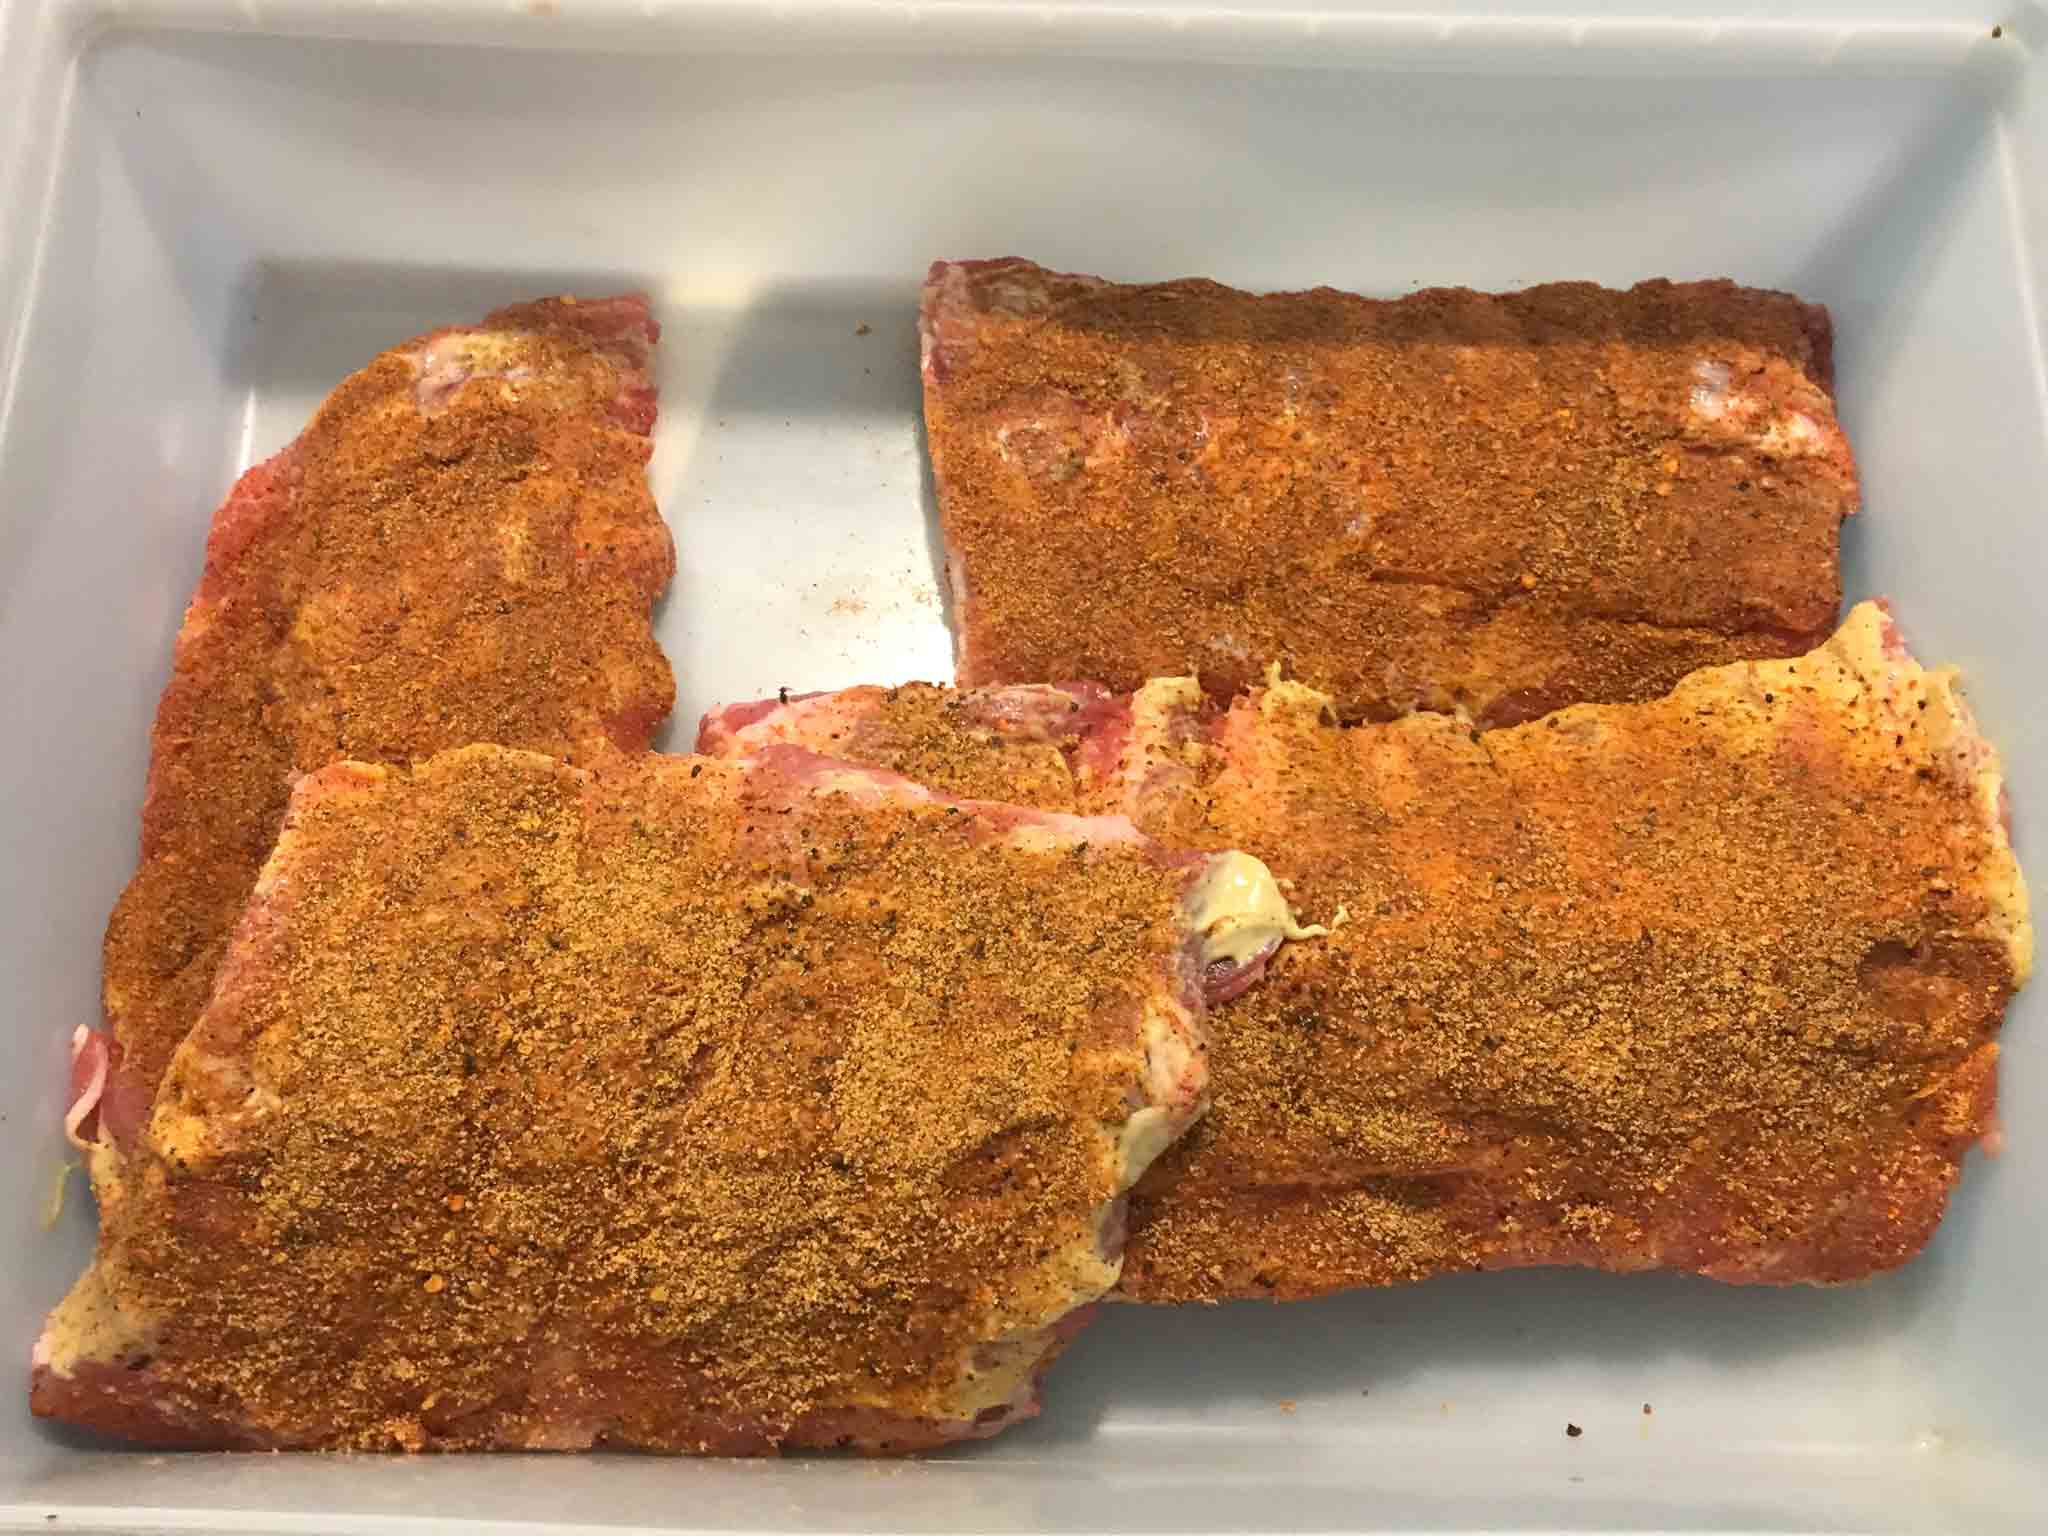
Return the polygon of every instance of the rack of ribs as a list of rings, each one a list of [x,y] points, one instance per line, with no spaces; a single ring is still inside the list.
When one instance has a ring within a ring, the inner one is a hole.
[[[1646,282],[1624,292],[1565,282],[1497,296],[1446,288],[1381,302],[1329,290],[1255,296],[1197,280],[1125,286],[1009,260],[935,263],[922,304],[924,400],[963,685],[1089,678],[1126,692],[1153,677],[1194,673],[1219,701],[1257,683],[1272,662],[1327,694],[1346,723],[1424,709],[1465,712],[1485,725],[1519,722],[1566,703],[1652,699],[1702,666],[1800,654],[1825,639],[1840,606],[1838,528],[1859,500],[1851,452],[1835,418],[1828,314],[1789,295],[1716,282]]]
[[[958,768],[986,793],[1012,759],[1016,794],[1065,811],[1119,807],[1162,842],[1244,849],[1264,860],[1301,914],[1332,931],[1274,955],[1264,984],[1212,1013],[1214,1112],[1139,1187],[1122,1292],[1143,1301],[1302,1296],[1456,1270],[1550,1264],[1685,1269],[1731,1281],[1836,1283],[1902,1264],[1933,1234],[1967,1149],[1992,1131],[1998,1027],[2032,960],[2026,894],[2005,832],[1998,763],[1947,673],[1920,668],[1879,604],[1864,603],[1825,645],[1799,658],[1706,668],[1650,703],[1575,706],[1528,724],[1484,732],[1440,714],[1344,728],[1329,694],[1277,680],[1221,708],[1190,678],[1155,680],[1121,700],[1090,686],[863,689],[714,713],[702,729],[705,750],[745,753],[777,741],[913,770],[943,788]]]
[[[203,1013],[177,1054],[106,1212],[100,1254],[36,1347],[35,1411],[162,1445],[257,1448],[572,1449],[598,1444],[728,1454],[822,1445],[891,1452],[992,1433],[1034,1411],[1037,1375],[1118,1276],[1127,1190],[1205,1106],[1204,983],[1219,980],[1207,919],[1217,875],[1252,865],[1243,856],[1164,851],[1120,816],[1074,817],[940,796],[896,776],[773,746],[744,761],[650,755],[583,768],[504,747],[470,746],[406,767],[341,762],[301,779]]]
[[[673,703],[674,681],[652,634],[651,611],[675,568],[672,541],[644,482],[656,406],[650,363],[658,331],[642,298],[551,299],[498,311],[479,327],[440,329],[386,352],[337,387],[294,443],[244,474],[213,518],[202,578],[187,610],[155,721],[137,870],[110,918],[104,949],[103,998],[109,1034],[80,1033],[76,1076],[92,1100],[74,1108],[73,1133],[93,1144],[96,1184],[116,1175],[119,1149],[141,1124],[169,1059],[208,1001],[223,950],[274,838],[292,777],[345,757],[400,762],[481,740],[581,759],[605,750],[644,751]]]

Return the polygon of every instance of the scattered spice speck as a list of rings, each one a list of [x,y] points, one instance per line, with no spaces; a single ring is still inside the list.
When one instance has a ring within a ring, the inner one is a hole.
[[[1584,1432],[1580,1425],[1568,1422],[1565,1429],[1566,1437],[1575,1439],[1582,1436]]]

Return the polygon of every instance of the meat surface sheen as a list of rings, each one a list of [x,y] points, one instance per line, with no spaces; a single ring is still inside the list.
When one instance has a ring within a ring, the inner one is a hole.
[[[962,685],[1087,678],[1127,691],[1156,676],[1194,673],[1220,701],[1258,682],[1271,662],[1330,695],[1342,720],[1461,710],[1486,726],[1518,722],[1571,702],[1651,699],[1703,665],[1800,654],[1827,637],[1840,605],[1838,530],[1859,499],[1851,453],[1834,415],[1828,314],[1789,295],[1716,282],[1646,282],[1624,292],[1568,282],[1498,296],[1445,288],[1380,302],[1330,290],[1255,296],[1198,280],[1125,286],[1009,260],[935,263],[925,288],[921,322],[926,419],[948,560]]]
[[[643,751],[674,701],[671,672],[652,635],[651,612],[675,567],[671,539],[644,482],[656,404],[650,357],[659,332],[642,298],[552,299],[498,311],[478,327],[438,330],[383,354],[335,389],[296,441],[243,475],[213,519],[202,578],[186,612],[154,727],[137,871],[112,914],[105,939],[103,989],[112,1073],[89,1129],[114,1146],[132,1137],[174,1050],[207,1004],[225,945],[276,834],[292,776],[345,757],[400,762],[481,740],[582,759],[599,750]]]
[[[586,771],[540,755],[476,745],[404,768],[343,762],[301,779],[206,1009],[177,1053],[109,1206],[99,1259],[46,1327],[32,1375],[35,1411],[152,1443],[193,1447],[415,1449],[630,1447],[733,1454],[822,1445],[888,1452],[992,1433],[1035,1410],[1036,1376],[1118,1274],[1126,1190],[1205,1105],[1200,946],[1187,905],[1216,858],[1161,850],[1120,817],[1079,818],[941,797],[900,778],[780,746],[746,761],[644,755]]]
[[[1122,1293],[1146,1301],[1301,1296],[1455,1270],[1549,1264],[1685,1269],[1736,1282],[1845,1282],[1906,1262],[1933,1234],[1966,1150],[1992,1128],[1998,1026],[2032,962],[2027,898],[2003,825],[1999,768],[1947,672],[1924,671],[1903,649],[1880,605],[1861,604],[1826,645],[1799,659],[1708,668],[1653,703],[1575,707],[1518,727],[1479,733],[1438,714],[1343,729],[1327,694],[1277,682],[1220,711],[1190,678],[1153,680],[1116,710],[1075,705],[1058,776],[1044,766],[1041,729],[1025,745],[1017,787],[1063,809],[1122,809],[1163,842],[1250,850],[1281,876],[1297,909],[1334,933],[1282,949],[1259,988],[1212,1011],[1214,1110],[1138,1189]],[[912,766],[943,788],[956,764],[986,786],[1004,754],[1004,733],[970,695],[910,687],[813,700],[749,720],[741,731]],[[1102,732],[1121,741],[1107,773],[1089,739]],[[933,719],[959,721],[953,749],[933,738]]]

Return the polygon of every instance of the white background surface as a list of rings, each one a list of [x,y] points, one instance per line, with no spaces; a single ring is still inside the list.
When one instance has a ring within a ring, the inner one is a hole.
[[[930,258],[1011,253],[1126,279],[1202,274],[1256,288],[1331,283],[1361,291],[1724,274],[1828,302],[1837,320],[1840,405],[1866,477],[1867,507],[1844,534],[1851,596],[1889,592],[1920,655],[1964,664],[1983,723],[2006,753],[2025,858],[2048,806],[2048,719],[2040,704],[2048,447],[2036,290],[2048,169],[2038,12],[1869,4],[1876,28],[1761,7],[1714,22],[1467,18],[1117,7],[572,5],[551,16],[457,0],[401,10],[306,0],[260,9],[150,1],[118,17],[29,0],[0,0],[0,421],[0,958],[10,1050],[0,1118],[15,1153],[0,1170],[0,1328],[21,1353],[90,1246],[83,1200],[49,1236],[35,1222],[56,1165],[65,1036],[96,1012],[98,934],[132,862],[148,723],[212,509],[238,468],[287,441],[326,389],[387,344],[537,293],[646,287],[666,328],[654,485],[682,554],[660,632],[680,678],[676,747],[712,701],[948,672],[918,421],[914,300]],[[2037,1531],[2048,1527],[2048,1333],[2042,1329],[2048,1056],[2039,991],[2012,1010],[2004,1079],[2005,1156],[1973,1163],[1934,1249],[1904,1272],[1849,1291],[1739,1291],[1685,1279],[1543,1272],[1467,1278],[1287,1307],[1113,1311],[1054,1370],[1043,1420],[994,1443],[916,1464],[714,1465],[618,1458],[415,1461],[153,1456],[100,1449],[0,1411],[0,1526],[411,1531],[434,1517],[671,1529],[982,1531]],[[521,50],[316,40],[305,32],[517,41]]]

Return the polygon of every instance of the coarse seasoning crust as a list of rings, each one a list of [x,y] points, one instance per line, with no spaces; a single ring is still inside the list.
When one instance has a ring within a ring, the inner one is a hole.
[[[867,686],[714,709],[700,721],[697,750],[708,755],[742,756],[778,742],[897,773],[949,795],[1004,801],[1052,812],[1086,814],[1093,805],[1109,805],[1090,775],[1112,769],[1123,739],[1117,725],[1125,712],[1122,703],[1095,685],[1022,685],[964,691],[915,682],[888,688]]]
[[[385,353],[337,387],[296,442],[243,476],[213,520],[203,576],[186,614],[153,733],[139,868],[112,914],[104,947],[104,1006],[119,1054],[101,1124],[120,1141],[139,1123],[171,1054],[206,1004],[223,949],[275,834],[293,775],[344,757],[400,762],[473,741],[493,741],[578,758],[606,749],[644,750],[673,702],[673,679],[652,634],[651,610],[674,570],[673,544],[644,482],[655,410],[649,358],[658,330],[638,297],[587,302],[558,298],[499,311],[477,328],[437,331]]]
[[[1702,665],[1801,653],[1827,636],[1839,606],[1838,526],[1858,503],[1853,459],[1834,417],[1828,316],[1789,295],[1716,282],[1646,282],[1624,292],[1565,282],[1497,296],[1444,288],[1382,302],[1329,290],[1255,296],[1199,280],[1121,286],[1012,260],[934,264],[923,305],[925,412],[949,563],[962,685],[1086,677],[1124,691],[1158,676],[1192,673],[1220,700],[1259,681],[1270,662],[1329,694],[1342,719],[1388,718],[1415,708],[1464,711],[1485,724],[1513,723],[1573,701],[1650,699]]]
[[[1385,1278],[1389,1263],[1435,1269],[1563,1262],[1689,1269],[1735,1281],[1845,1280],[1904,1263],[1932,1236],[1965,1151],[1991,1126],[1999,1022],[2032,957],[2024,891],[2000,821],[1997,767],[1946,674],[1923,672],[1896,643],[1880,608],[1864,604],[1828,646],[1799,660],[1707,670],[1653,704],[1573,708],[1531,725],[1477,736],[1437,716],[1342,732],[1329,723],[1328,700],[1282,685],[1238,706],[1217,733],[1219,768],[1199,789],[1210,834],[1257,853],[1293,849],[1284,866],[1307,915],[1351,914],[1326,943],[1292,947],[1216,1024],[1217,1113],[1135,1202],[1127,1293],[1155,1301],[1239,1294],[1299,1295]],[[1394,1202],[1404,1216],[1399,1244],[1376,1238]],[[1320,1198],[1316,1187],[1378,1193],[1371,1203]],[[1387,1199],[1386,1175],[1426,1175]],[[1415,1224],[1441,1226],[1432,1247]]]
[[[1924,671],[1900,646],[1881,607],[1862,604],[1827,645],[1797,660],[1707,669],[1654,703],[1573,708],[1516,728],[1481,733],[1439,715],[1340,729],[1326,695],[1282,682],[1217,712],[1185,678],[1151,682],[1131,700],[1120,765],[1109,775],[1077,769],[1082,805],[1119,805],[1163,840],[1249,850],[1282,876],[1302,918],[1334,925],[1329,938],[1285,947],[1258,988],[1212,1014],[1215,1109],[1148,1174],[1134,1201],[1123,1293],[1157,1301],[1308,1295],[1456,1269],[1550,1263],[1683,1268],[1734,1281],[1841,1281],[1904,1263],[1932,1236],[1965,1151],[1991,1128],[2002,1011],[2032,965],[2026,894],[2003,827],[1999,770],[1948,673]]]
[[[955,801],[787,749],[744,763],[653,756],[585,772],[534,754],[472,746],[405,769],[341,763],[302,781],[207,1009],[168,1074],[92,1277],[59,1313],[38,1354],[37,1410],[174,1444],[383,1449],[620,1446],[731,1453],[833,1443],[892,1450],[988,1432],[1032,1411],[1034,1376],[1116,1274],[1123,1192],[1157,1146],[1199,1113],[1202,1067],[1183,896],[1205,859],[1161,854],[1118,818],[1055,818]],[[1125,1133],[1151,1117],[1145,1148]]]

